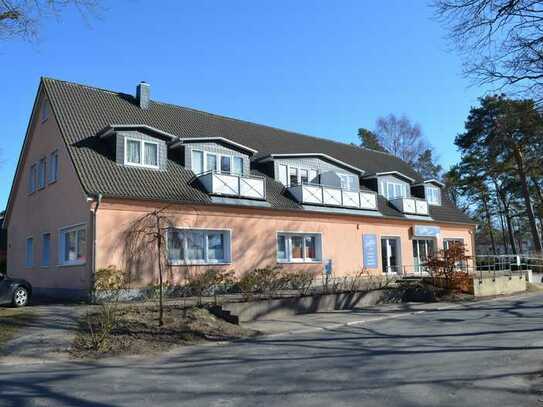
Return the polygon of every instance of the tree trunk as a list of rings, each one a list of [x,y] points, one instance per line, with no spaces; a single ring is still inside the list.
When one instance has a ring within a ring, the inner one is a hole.
[[[511,245],[512,253],[516,255],[517,254],[517,250],[514,237],[514,232],[512,226],[512,221],[510,213],[508,208],[506,208],[505,213],[506,223],[508,231],[509,239]]]
[[[162,261],[161,262],[162,255],[162,236],[160,226],[160,216],[156,213],[156,225],[158,257],[159,281],[159,322],[158,320],[159,327],[163,327],[163,284]]]
[[[497,255],[496,245],[495,242],[492,224],[491,220],[491,216],[487,203],[487,198],[485,194],[482,194],[482,200],[484,212],[485,212],[485,216],[489,230],[489,234],[491,241],[492,248],[494,255]]]
[[[517,171],[521,185],[521,189],[525,204],[530,228],[536,254],[541,255],[542,253],[542,248],[541,241],[537,227],[535,217],[532,206],[530,196],[527,178],[524,167],[523,155],[518,146],[515,146],[514,150],[514,154],[515,160],[517,167]]]

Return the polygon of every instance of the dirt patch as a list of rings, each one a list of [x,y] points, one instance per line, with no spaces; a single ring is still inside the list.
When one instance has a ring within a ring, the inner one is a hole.
[[[34,320],[35,316],[31,309],[27,308],[6,308],[0,307],[0,352],[1,354],[3,345],[13,338],[14,338],[18,331],[25,328],[30,323]]]
[[[71,352],[72,356],[78,358],[93,358],[125,354],[144,354],[161,352],[176,346],[215,341],[240,339],[255,336],[258,332],[243,328],[237,325],[231,324],[212,315],[207,309],[194,307],[189,309],[175,305],[166,305],[164,309],[164,323],[163,327],[158,327],[158,307],[154,305],[122,305],[112,331],[101,350],[93,349],[88,321],[95,332],[99,329],[99,312],[94,312],[87,316],[83,316],[80,325],[80,331],[76,337]]]

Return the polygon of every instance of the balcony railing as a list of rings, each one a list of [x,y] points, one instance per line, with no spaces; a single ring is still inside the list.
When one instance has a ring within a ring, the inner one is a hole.
[[[411,198],[399,198],[391,199],[390,201],[395,208],[404,213],[409,214],[421,215],[425,216],[429,215],[428,202],[422,199],[416,198],[409,197]]]
[[[231,174],[222,174],[211,171],[198,175],[198,178],[209,194],[245,198],[264,200],[266,199],[266,191],[264,178],[253,176],[247,176]]]
[[[299,203],[306,204],[362,209],[377,210],[377,198],[374,192],[365,191],[361,192],[344,190],[345,189],[315,184],[303,184],[289,187],[289,191]]]

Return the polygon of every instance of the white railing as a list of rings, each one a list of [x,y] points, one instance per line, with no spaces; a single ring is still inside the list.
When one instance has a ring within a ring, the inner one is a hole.
[[[354,191],[350,191],[339,188],[315,184],[304,184],[288,187],[289,191],[299,203],[350,208],[377,210],[377,198],[376,193],[369,191],[358,192]]]
[[[401,197],[390,200],[391,204],[403,213],[419,215],[428,215],[429,213],[428,204],[426,200],[412,197],[406,198]]]
[[[209,194],[218,195],[231,196],[263,200],[266,200],[266,191],[264,178],[253,176],[246,176],[231,174],[222,174],[210,171],[199,175],[198,178],[206,190]]]

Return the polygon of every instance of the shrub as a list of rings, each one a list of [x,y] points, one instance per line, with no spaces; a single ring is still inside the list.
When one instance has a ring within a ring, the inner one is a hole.
[[[465,246],[461,243],[453,243],[446,249],[439,250],[436,254],[429,257],[427,261],[426,266],[430,271],[433,278],[442,280],[444,284],[442,288],[459,291],[465,284],[470,275],[462,270],[470,257],[465,254]]]
[[[216,304],[218,301],[217,295],[221,288],[225,288],[234,284],[234,272],[230,271],[213,269],[209,269],[202,273],[192,273],[188,275],[188,281],[187,288],[191,295],[198,297],[198,304],[202,305],[202,297],[207,294],[213,294]]]
[[[256,269],[245,273],[240,279],[238,283],[239,287],[244,299],[249,300],[253,298],[254,294],[259,294],[264,295],[270,298],[276,294],[278,290],[284,287],[286,283],[281,267],[276,266],[274,267],[268,267]]]
[[[284,286],[294,290],[298,291],[299,295],[307,295],[313,284],[316,279],[320,273],[316,272],[312,272],[301,270],[299,271],[283,273]]]
[[[83,337],[85,342],[84,346],[89,349],[102,352],[108,348],[111,338],[111,334],[117,323],[118,319],[118,305],[120,296],[126,284],[124,273],[120,270],[113,266],[96,270],[94,281],[94,299],[100,303],[100,308],[98,312],[91,315],[88,311],[85,318],[88,334]]]

